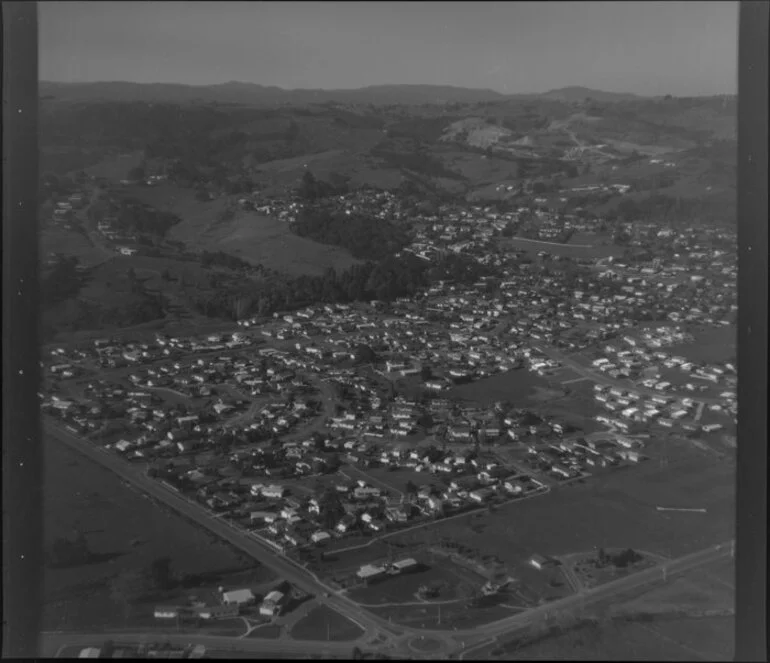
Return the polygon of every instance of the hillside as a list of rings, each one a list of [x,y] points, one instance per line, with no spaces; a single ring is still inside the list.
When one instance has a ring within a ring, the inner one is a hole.
[[[58,175],[80,171],[115,181],[126,177],[129,170],[141,163],[154,172],[164,172],[179,188],[231,195],[258,190],[265,195],[282,195],[294,189],[307,169],[323,180],[344,179],[354,188],[365,186],[393,190],[409,181],[425,196],[460,196],[469,199],[505,198],[524,183],[554,189],[609,180],[646,187],[657,172],[634,172],[641,159],[661,159],[676,165],[652,185],[686,197],[735,188],[735,160],[730,154],[736,136],[736,101],[731,97],[679,99],[634,97],[630,95],[598,94],[584,88],[567,88],[536,96],[478,98],[444,105],[390,105],[350,102],[301,103],[271,107],[225,103],[221,100],[255,93],[284,94],[280,89],[238,84],[218,86],[220,103],[152,103],[136,100],[163,92],[164,86],[142,86],[132,102],[63,102],[45,98],[40,105],[40,137],[43,169]],[[394,99],[407,89],[404,99],[425,99],[425,86],[386,86],[355,91],[371,98]],[[104,84],[107,91],[123,90],[122,84]],[[189,98],[190,86],[171,86],[170,90],[183,90]],[[430,94],[452,90],[430,87]]]

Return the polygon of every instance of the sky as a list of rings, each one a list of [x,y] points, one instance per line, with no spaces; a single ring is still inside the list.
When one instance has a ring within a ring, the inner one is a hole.
[[[492,89],[507,93],[537,93],[568,86],[650,95],[692,96],[736,93],[737,86],[738,2],[665,0],[661,2],[415,2],[38,2],[39,40],[39,71],[41,80],[71,82],[118,81],[211,84],[238,81],[292,88],[340,89],[386,84],[430,84]]]

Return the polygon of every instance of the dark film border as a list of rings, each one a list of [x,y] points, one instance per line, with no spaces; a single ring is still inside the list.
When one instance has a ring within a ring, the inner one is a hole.
[[[37,2],[8,2],[2,4],[3,36],[3,319],[2,327],[3,417],[3,451],[2,455],[3,497],[3,657],[37,657],[40,630],[42,565],[42,450],[37,392],[39,380],[37,206],[38,159]]]
[[[766,601],[767,563],[766,533],[767,519],[767,304],[768,252],[767,237],[768,211],[768,32],[770,3],[763,1],[743,1],[740,7],[739,31],[738,112],[738,303],[738,391],[739,397],[736,507],[736,644],[735,659],[741,661],[767,661],[767,605]]]
[[[3,657],[37,657],[40,622],[42,561],[42,450],[37,398],[38,378],[37,178],[37,14],[35,2],[4,2],[2,8],[4,46],[3,71],[3,467]],[[768,26],[770,5],[764,1],[742,1],[740,9],[739,68],[739,182],[738,186],[739,272],[738,354],[740,403],[737,489],[736,660],[766,660],[766,531],[767,431],[766,424],[767,308],[767,252]]]

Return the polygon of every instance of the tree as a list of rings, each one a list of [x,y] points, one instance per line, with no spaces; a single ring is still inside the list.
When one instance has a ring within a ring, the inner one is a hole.
[[[407,498],[414,498],[417,494],[418,489],[416,485],[413,481],[409,480],[406,484],[405,489],[405,494]]]
[[[371,347],[365,344],[359,344],[356,349],[355,354],[355,360],[356,364],[373,363],[377,362],[377,355]]]
[[[604,549],[605,548],[599,548],[597,553],[597,557],[598,565],[601,567],[605,566],[609,561],[609,557]]]
[[[140,181],[144,180],[146,175],[145,169],[141,164],[129,170],[127,178],[132,181]]]
[[[301,180],[299,188],[297,192],[300,197],[308,201],[314,201],[318,196],[318,184],[314,176],[311,171],[306,170]]]
[[[175,581],[171,566],[171,559],[167,556],[154,559],[149,568],[149,577],[154,587],[161,590],[165,590],[169,589],[173,586]]]

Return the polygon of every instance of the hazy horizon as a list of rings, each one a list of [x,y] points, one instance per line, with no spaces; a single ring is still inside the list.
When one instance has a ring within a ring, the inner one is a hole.
[[[416,2],[311,2],[160,2],[107,2],[39,2],[40,80],[64,83],[116,82],[210,85],[238,82],[293,89],[352,89],[381,85],[438,85],[493,90],[505,94],[535,94],[566,87],[584,87],[603,91],[644,95],[700,96],[737,93],[737,2],[551,2],[545,3],[443,2],[439,13],[434,3]]]

